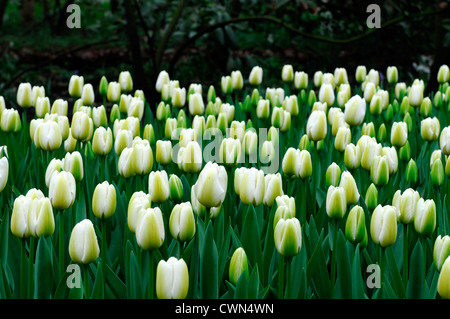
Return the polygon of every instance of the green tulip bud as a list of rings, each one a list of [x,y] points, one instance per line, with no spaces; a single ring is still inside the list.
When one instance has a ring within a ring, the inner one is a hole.
[[[365,225],[365,217],[364,212],[361,206],[356,205],[351,209],[347,218],[345,229],[345,235],[348,240],[355,245],[359,243],[363,242],[365,236],[367,231]]]
[[[362,131],[362,135],[366,135],[371,137],[375,137],[376,136],[375,131],[374,123],[372,122],[368,122],[370,123],[363,123]]]
[[[441,108],[443,104],[443,97],[441,92],[439,91],[437,91],[434,96],[433,99],[433,105],[437,108]]]
[[[393,118],[394,114],[394,106],[391,104],[389,104],[385,112],[384,113],[384,118],[386,122],[391,122]],[[397,101],[395,100],[394,100],[393,104]]]
[[[396,208],[392,206],[384,206],[378,205],[373,212],[370,227],[370,231],[373,242],[378,245],[385,248],[390,246],[394,244],[396,240],[397,234],[397,216],[398,212]]]
[[[63,171],[59,172],[55,170],[50,177],[49,188],[49,197],[53,208],[60,210],[63,210],[71,207],[74,202],[76,194],[76,182],[74,176],[69,172]]]
[[[339,166],[334,162],[327,168],[326,175],[326,185],[327,187],[334,186],[338,186],[338,184],[341,174],[341,170]]]
[[[406,167],[405,177],[407,182],[412,185],[415,185],[418,179],[418,170],[416,162],[412,159],[408,162],[408,163]]]
[[[207,100],[208,104],[210,102],[214,103],[216,99],[216,94],[215,89],[213,85],[210,85],[208,89],[207,96]]]
[[[416,232],[423,236],[427,236],[431,235],[434,231],[436,226],[436,206],[434,200],[425,200],[421,197],[417,203],[414,218],[414,225]]]
[[[311,107],[312,107],[317,100],[316,95],[314,90],[310,90],[308,94],[308,106]]]
[[[115,123],[116,120],[120,120],[121,118],[119,106],[116,104],[114,104],[111,109],[110,116],[110,123]]]
[[[375,116],[379,116],[382,112],[383,111],[382,100],[381,96],[377,94],[376,94],[371,98],[369,109],[371,114]]]
[[[182,299],[186,298],[189,288],[189,275],[187,266],[185,262],[182,258],[178,260],[174,257],[170,257],[166,263],[163,259],[159,262],[157,267],[156,282],[156,287],[157,297],[160,299]]]
[[[409,112],[411,108],[409,102],[409,100],[407,96],[406,96],[404,97],[403,98],[400,107],[400,113],[403,117],[404,116]]]
[[[154,208],[149,208],[140,211],[137,217],[136,224],[136,240],[138,244],[141,248],[145,250],[149,250],[158,249],[163,243],[165,238],[164,223],[161,210],[158,206]]]
[[[396,99],[400,100],[401,99],[402,99],[407,91],[406,83],[402,82],[397,82],[399,83],[396,83],[394,91]]]
[[[273,126],[272,125],[269,129],[267,137],[267,140],[272,142],[274,145],[278,145],[279,143],[279,133],[278,129]]]
[[[385,142],[387,139],[387,131],[386,127],[384,123],[382,123],[379,128],[377,138],[379,142]]]
[[[226,95],[231,94],[233,90],[232,81],[231,76],[222,76],[221,81],[221,86],[222,92]]]
[[[432,108],[432,103],[430,98],[429,97],[425,97],[422,102],[420,108],[420,112],[421,116],[425,118],[426,117],[430,116]]]
[[[440,272],[444,263],[448,256],[450,256],[450,238],[448,235],[444,236],[439,235],[436,239],[434,244],[433,255],[433,260],[435,265],[438,272]]]
[[[195,233],[195,222],[191,204],[190,202],[187,202],[175,205],[171,213],[169,221],[169,227],[172,237],[179,241],[183,242],[188,241],[192,239]]]
[[[69,253],[72,260],[74,263],[88,264],[95,261],[98,257],[100,253],[100,249],[98,243],[97,237],[95,233],[94,227],[92,223],[89,219],[85,219],[75,225],[73,229],[70,237],[69,246]]]
[[[399,150],[399,156],[400,160],[404,161],[405,162],[410,160],[411,158],[411,150],[410,145],[408,140],[407,140],[404,146],[402,146]]]
[[[376,184],[371,183],[366,192],[365,201],[366,205],[370,212],[371,211],[372,211],[377,207],[378,203],[378,191],[375,185]]]
[[[444,180],[444,168],[442,162],[440,158],[437,158],[433,163],[431,167],[431,179],[432,183],[435,187],[439,187],[443,184]]]
[[[183,185],[180,179],[177,175],[171,174],[169,180],[169,187],[170,191],[169,192],[169,196],[172,201],[180,201],[183,197]]]
[[[109,85],[106,77],[104,76],[102,76],[100,81],[99,84],[99,92],[102,97],[106,97],[108,93],[108,91]]]
[[[447,158],[446,162],[445,173],[447,177],[450,177],[450,157],[448,158]]]
[[[155,136],[153,126],[152,124],[146,124],[144,128],[143,137],[145,139],[149,141],[151,145],[155,143]]]
[[[236,285],[241,275],[244,275],[247,279],[249,275],[247,255],[242,247],[238,247],[234,252],[232,256],[230,261],[229,272],[229,278],[230,282]]]
[[[94,191],[92,199],[92,209],[95,216],[100,219],[106,219],[111,217],[114,215],[116,208],[116,190],[114,186],[106,181],[97,185]]]
[[[342,187],[338,187],[330,186],[327,191],[326,204],[326,208],[327,214],[330,218],[335,219],[342,219],[345,215],[347,209],[346,194],[346,190]]]
[[[257,88],[253,89],[252,94],[250,100],[250,104],[254,107],[256,107],[260,99],[262,99],[258,90],[259,89],[255,89]]]
[[[274,202],[276,197],[283,195],[282,182],[281,176],[279,172],[275,174],[269,174],[265,175],[264,199],[263,200],[264,205],[269,206],[267,207],[272,207],[273,203]]]
[[[300,140],[299,145],[299,149],[301,150],[305,150],[309,152],[311,149],[311,144],[307,134],[304,134]]]
[[[77,182],[81,181],[82,180],[84,175],[83,162],[81,155],[78,151],[76,151],[72,153],[66,153],[65,157],[63,161],[63,167],[64,171],[69,172],[71,173]]]
[[[300,252],[302,244],[302,238],[300,222],[297,218],[291,218],[286,220],[280,219],[277,224],[274,231],[274,237],[275,245],[279,254],[285,257],[292,257],[296,255]]]

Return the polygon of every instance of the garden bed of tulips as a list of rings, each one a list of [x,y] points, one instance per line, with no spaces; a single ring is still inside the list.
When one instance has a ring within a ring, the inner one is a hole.
[[[16,104],[0,97],[0,298],[90,298],[151,299],[262,298],[450,298],[450,239],[449,235],[450,153],[450,71],[444,64],[436,75],[440,89],[425,95],[427,82],[419,79],[406,83],[400,80],[396,66],[379,71],[360,66],[352,71],[352,82],[343,68],[307,74],[285,64],[281,69],[279,87],[264,87],[263,68],[255,67],[245,78],[239,70],[218,79],[217,87],[173,80],[165,70],[159,74],[155,89],[161,93],[161,101],[147,101],[142,90],[134,89],[130,72],[120,72],[117,79],[102,78],[100,83],[89,83],[89,76],[72,76],[68,82],[69,100],[47,97],[44,87],[23,83],[18,86]]]

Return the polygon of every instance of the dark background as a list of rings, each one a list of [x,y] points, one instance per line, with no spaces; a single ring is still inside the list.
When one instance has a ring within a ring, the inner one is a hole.
[[[67,97],[67,87],[70,76],[75,73],[85,76],[85,81],[97,87],[101,76],[105,75],[109,81],[116,80],[121,70],[131,70],[136,88],[143,89],[152,108],[160,99],[154,88],[156,78],[160,70],[168,70],[172,79],[178,79],[181,86],[188,87],[190,83],[202,83],[206,94],[208,84],[213,84],[220,92],[220,77],[237,69],[241,70],[246,81],[252,67],[259,64],[264,70],[263,87],[279,85],[282,65],[290,63],[297,70],[307,71],[311,78],[316,69],[333,73],[334,67],[345,67],[352,82],[356,65],[366,65],[367,69],[375,68],[384,74],[387,66],[394,65],[399,68],[399,81],[409,82],[415,78],[421,78],[430,82],[426,90],[437,90],[436,76],[439,66],[450,61],[450,5],[448,1],[366,1],[280,0],[276,1],[248,0],[225,0],[221,1],[199,0],[153,1],[135,0],[80,1],[50,0],[0,0],[0,95],[5,96],[7,107],[15,107],[16,88],[21,81],[45,86],[47,95],[54,99]],[[81,29],[70,29],[65,25],[68,15],[66,8],[73,2],[81,7]],[[370,14],[365,11],[369,3],[378,3],[381,9],[381,29],[368,29],[366,22]]]

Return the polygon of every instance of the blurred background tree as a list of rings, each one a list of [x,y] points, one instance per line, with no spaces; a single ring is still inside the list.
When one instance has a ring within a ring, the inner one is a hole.
[[[10,105],[14,105],[16,88],[20,82],[28,81],[35,85],[45,85],[47,94],[54,98],[67,96],[67,86],[70,75],[77,73],[85,76],[86,81],[96,85],[103,74],[110,80],[116,80],[120,71],[128,69],[132,72],[136,87],[144,89],[152,108],[159,98],[154,89],[156,78],[160,70],[167,70],[173,79],[178,79],[183,87],[195,82],[220,87],[220,76],[240,68],[245,78],[255,64],[264,68],[264,86],[279,85],[282,65],[289,63],[297,70],[305,70],[311,77],[316,70],[332,72],[335,67],[346,67],[351,78],[356,66],[362,64],[385,73],[386,66],[395,65],[399,68],[401,82],[419,77],[430,82],[428,89],[436,90],[435,76],[440,65],[450,62],[450,6],[447,1],[437,0],[336,1],[314,0],[130,0],[69,0],[0,0],[0,94],[5,96]],[[81,7],[81,29],[70,29],[66,26],[67,6],[73,2]],[[381,29],[368,29],[366,22],[369,15],[366,10],[370,3],[378,3],[381,9]]]

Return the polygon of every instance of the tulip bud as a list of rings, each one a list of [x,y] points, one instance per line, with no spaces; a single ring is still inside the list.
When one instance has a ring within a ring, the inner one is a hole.
[[[92,149],[95,155],[104,156],[108,154],[109,154],[110,150],[111,152],[113,139],[111,129],[108,127],[106,130],[105,128],[101,126],[95,130],[92,143]]]
[[[298,163],[299,163],[297,167],[297,177],[302,178],[300,179],[305,179],[311,176],[312,174],[312,164],[311,157],[309,151],[305,150],[300,150],[298,156]]]
[[[294,77],[294,85],[296,89],[307,89],[308,85],[308,74],[302,71],[298,72],[295,72]]]
[[[50,102],[48,97],[37,97],[35,105],[36,116],[39,118],[43,118],[45,115],[45,114],[49,113],[50,109]]]
[[[442,185],[444,181],[444,169],[443,164],[440,158],[436,159],[431,166],[431,178],[432,184],[436,187],[438,187]]]
[[[197,173],[201,170],[202,164],[202,151],[199,144],[195,141],[190,141],[186,147],[180,149],[178,153],[178,157],[177,159],[180,169],[187,173]]]
[[[162,87],[164,84],[168,84],[170,80],[169,74],[164,70],[160,72],[157,78],[157,79],[156,83],[155,88],[157,92],[161,92],[162,88]]]
[[[52,235],[55,229],[55,224],[53,212],[52,207],[48,198],[42,197],[44,198],[36,198],[31,200],[28,213],[27,214],[27,221],[29,234],[34,237],[38,238],[42,235],[46,237]]]
[[[382,149],[382,153],[385,157],[386,156],[389,168],[389,174],[392,175],[396,173],[398,169],[398,158],[397,153],[395,147],[385,147]]]
[[[230,282],[236,285],[241,275],[243,274],[248,278],[249,274],[248,265],[247,255],[242,247],[238,247],[234,252],[230,261],[229,274],[229,278]]]
[[[236,71],[232,71],[231,74],[231,78],[232,86],[233,90],[242,90],[244,82],[243,79],[242,73],[238,70]]]
[[[313,104],[317,101],[315,92],[314,90],[310,90],[308,96],[308,106],[311,107],[312,107]]]
[[[440,132],[440,125],[439,120],[435,117],[433,118],[427,118],[421,121],[421,133],[422,139],[426,140],[427,141],[432,141],[437,140],[438,137]]]
[[[223,202],[226,194],[227,186],[227,182],[228,178],[227,173],[224,167],[212,162],[208,162],[200,173],[196,183],[193,187],[193,190],[197,199],[198,199],[199,203],[206,207],[216,207],[220,206]]]
[[[355,95],[346,103],[345,104],[345,109],[344,116],[345,120],[349,125],[356,126],[360,125],[363,121],[365,116],[366,110],[366,104],[365,100],[360,97],[359,95]]]
[[[439,235],[436,239],[434,244],[433,255],[433,260],[435,265],[438,272],[440,272],[444,263],[448,256],[450,256],[450,238],[448,235],[444,236]]]
[[[335,142],[335,149],[340,152],[343,152],[347,146],[351,141],[351,132],[349,128],[345,127],[340,127],[336,135]]]
[[[387,79],[388,83],[393,84],[397,82],[398,80],[398,71],[396,66],[389,66],[386,71]]]
[[[431,99],[429,97],[425,97],[422,102],[420,106],[420,112],[421,116],[425,118],[430,116],[431,115],[432,105]]]
[[[252,69],[249,76],[249,81],[250,85],[257,86],[258,86],[262,83],[263,75],[263,70],[261,67],[257,66],[256,66],[252,68]]]
[[[351,97],[351,92],[350,85],[348,84],[342,84],[339,86],[339,90],[337,96],[337,103],[340,108],[344,108],[345,106],[345,105]]]
[[[382,105],[381,96],[377,94],[375,94],[372,98],[370,102],[370,107],[369,109],[371,114],[375,116],[379,116],[382,112],[383,110]]]
[[[159,203],[165,202],[168,198],[170,193],[168,177],[166,171],[157,171],[156,172],[152,171],[149,176],[148,185],[149,193],[151,197],[152,202]]]
[[[327,168],[326,175],[326,185],[327,187],[334,186],[338,186],[338,184],[341,174],[341,170],[339,166],[334,162]]]
[[[127,116],[130,117],[134,117],[140,119],[138,120],[142,120],[143,115],[144,111],[144,101],[139,98],[133,97],[130,102],[130,104],[127,110]]]
[[[47,151],[52,151],[57,149],[61,146],[62,142],[62,138],[61,133],[59,127],[57,123],[53,121],[45,121],[38,125],[34,133],[33,140],[37,148],[40,148]]]
[[[253,204],[255,207],[261,204],[263,200],[265,189],[265,185],[264,172],[253,167],[244,171],[239,184],[239,192],[240,198],[243,203],[247,205]]]
[[[92,199],[92,209],[95,216],[100,219],[106,219],[112,217],[115,212],[116,208],[116,190],[114,186],[106,181],[97,185],[94,191]]]
[[[292,82],[294,78],[294,73],[292,65],[284,65],[282,69],[282,75],[281,73],[282,81],[285,82]]]
[[[164,165],[165,165],[169,164],[172,158],[172,145],[171,141],[166,141],[158,140],[156,143],[156,160],[159,164]]]
[[[362,153],[361,160],[361,166],[366,170],[372,170],[372,166],[374,159],[376,156],[380,156],[382,153],[382,146],[374,141],[370,141],[364,149]],[[387,158],[386,161],[386,168],[388,173],[390,171],[389,170],[387,166]]]
[[[155,143],[155,136],[153,126],[152,124],[148,124],[144,126],[143,138],[149,141],[151,145]]]
[[[122,71],[121,73],[120,71],[118,82],[120,83],[121,89],[124,92],[128,92],[132,91],[133,87],[133,83],[131,75],[129,71]]]
[[[434,231],[436,226],[436,206],[434,200],[426,200],[426,201],[422,198],[420,198],[417,203],[416,206],[414,218],[414,225],[416,232],[423,236],[427,236],[431,235]]]
[[[393,206],[397,207],[399,211],[400,215],[399,215],[398,219],[401,223],[406,224],[413,222],[418,202],[419,202],[420,196],[418,192],[410,188],[406,190],[400,195],[400,190],[395,193],[393,201]]]
[[[378,205],[373,212],[370,227],[370,231],[372,239],[374,243],[382,247],[386,247],[390,246],[395,243],[397,235],[397,216],[398,212],[396,208],[392,206],[384,206]]]
[[[372,182],[371,184],[368,188],[366,193],[365,200],[366,205],[370,212],[371,211],[372,211],[377,207],[378,203],[378,191],[376,187]]]
[[[387,158],[388,157],[384,155],[382,156],[375,156],[371,167],[371,179],[374,184],[378,186],[386,186],[389,181],[389,164]]]
[[[276,153],[275,152],[275,148],[274,144],[270,141],[266,141],[268,140],[264,141],[261,147],[260,156],[260,163],[264,164],[271,163],[275,158]]]
[[[137,174],[134,170],[133,163],[133,153],[134,149],[131,147],[125,147],[121,152],[119,157],[118,164],[118,171],[121,176],[125,178],[128,178]]]
[[[100,81],[99,84],[99,92],[102,97],[107,97],[108,93],[109,84],[107,78],[104,76],[102,76]]]
[[[158,206],[154,208],[148,208],[139,212],[137,217],[136,224],[136,240],[138,244],[141,248],[145,250],[149,250],[158,249],[163,243],[165,238],[164,223],[161,210]]]
[[[283,102],[282,107],[285,111],[289,112],[292,116],[296,116],[299,112],[299,109],[297,97],[296,95],[292,95],[285,98],[285,99]]]
[[[226,95],[231,94],[233,90],[232,81],[231,76],[222,76],[221,79],[221,86],[222,92]]]
[[[315,87],[320,87],[322,83],[322,81],[323,73],[320,71],[316,71],[313,76],[313,83]]]
[[[309,152],[311,149],[311,144],[307,134],[304,134],[300,140],[299,145],[299,149],[302,150],[307,150]]]
[[[327,124],[325,112],[321,111],[313,111],[309,117],[307,123],[307,132],[309,139],[315,142],[321,140],[322,140],[326,137],[327,131]]]
[[[189,111],[192,116],[197,115],[202,115],[204,112],[204,105],[202,97],[199,93],[195,93],[191,95],[189,99]]]
[[[17,91],[17,103],[20,107],[24,108],[28,108],[34,105],[33,102],[33,97],[32,88],[30,83],[20,83],[20,84]]]
[[[22,123],[20,119],[20,116],[17,110],[11,109],[4,109],[1,115],[0,122],[0,127],[2,131],[7,132],[16,132],[20,131],[22,127]]]
[[[327,106],[331,106],[334,104],[335,98],[334,90],[331,84],[325,84],[323,83],[320,88],[319,93],[319,98],[320,102],[325,103],[327,103]]]
[[[183,185],[180,179],[177,175],[171,174],[169,180],[169,196],[172,201],[180,201],[183,197]]]
[[[14,200],[13,210],[11,217],[11,232],[16,236],[20,238],[26,238],[30,236],[30,232],[28,224],[28,215],[29,209],[31,205],[32,200],[25,196],[21,195]]]
[[[98,243],[93,224],[89,219],[84,219],[84,220],[76,224],[73,229],[70,237],[69,246],[69,253],[72,260],[74,263],[88,264],[95,261],[98,257],[100,253],[100,249]]]
[[[376,92],[376,87],[374,83],[370,82],[369,82],[365,85],[364,92],[364,97],[365,101],[370,103],[372,99]]]
[[[190,202],[184,202],[186,203],[176,204],[172,210],[169,220],[169,227],[172,237],[179,241],[183,242],[188,241],[192,239],[195,233],[195,221],[191,204]]]
[[[384,123],[382,123],[379,128],[378,131],[377,138],[379,142],[385,142],[387,139],[387,131],[386,127]]]
[[[416,107],[420,106],[423,100],[424,89],[424,85],[420,82],[417,82],[412,85],[408,95],[408,100],[410,105],[414,107]]]
[[[402,147],[406,143],[408,136],[408,131],[407,126],[405,122],[394,122],[391,129],[391,144],[394,146],[398,147]]]
[[[275,245],[279,254],[285,257],[292,257],[296,255],[300,252],[302,244],[302,239],[300,221],[296,218],[291,218],[286,220],[281,218],[276,225],[274,232],[274,237]]]
[[[251,156],[252,154],[256,154],[257,149],[258,145],[258,137],[257,133],[251,130],[248,130],[245,134],[243,139],[243,143],[242,146],[245,152],[245,154]]]
[[[326,203],[326,207],[327,215],[331,218],[335,219],[339,219],[343,218],[346,212],[347,207],[346,196],[346,190],[342,187],[338,187],[330,186],[327,192]]]
[[[396,83],[394,91],[395,95],[395,97],[399,100],[403,99],[402,97],[404,96],[407,91],[406,83],[402,82],[398,82],[400,83]]]
[[[443,129],[441,133],[439,143],[440,141],[440,147],[442,151],[445,155],[450,155],[450,126],[448,126]]]
[[[264,205],[269,206],[267,207],[272,207],[274,201],[276,197],[283,195],[282,182],[280,173],[275,173],[277,174],[269,174],[265,175],[264,199],[263,200]]]
[[[239,139],[230,138],[226,138],[222,140],[222,141],[219,152],[219,157],[220,163],[221,163],[227,166],[235,166],[239,162],[241,155],[241,143]]]
[[[434,96],[433,99],[433,104],[436,108],[440,108],[442,107],[444,102],[443,101],[443,94],[439,91],[437,91]],[[431,111],[431,108],[430,109]]]
[[[182,258],[178,260],[174,257],[170,257],[167,262],[161,260],[158,264],[156,274],[156,291],[158,299],[185,299],[188,293],[189,287],[189,275],[188,268],[185,261]]]
[[[450,72],[449,67],[445,64],[443,65],[441,65],[438,71],[437,78],[438,83],[442,83],[449,82],[450,80]]]
[[[368,123],[363,123],[362,130],[362,135],[366,135],[371,137],[375,137],[375,130],[373,121]]]
[[[136,230],[136,223],[139,215],[141,211],[145,211],[146,209],[151,208],[151,196],[141,191],[133,193],[128,205],[127,215],[127,219],[129,230],[134,234]]]
[[[418,170],[416,162],[412,159],[408,162],[408,163],[406,167],[405,178],[408,183],[412,185],[415,185],[418,179]]]
[[[356,81],[359,83],[365,82],[364,81],[365,79],[367,74],[367,70],[365,66],[364,66],[361,65],[356,68],[355,77]]]
[[[344,171],[341,176],[339,187],[340,187],[344,188],[346,197],[346,201],[347,205],[352,205],[357,203],[359,199],[360,195],[355,181],[354,178],[350,172],[346,171]]]
[[[400,148],[399,151],[399,156],[400,160],[404,161],[405,162],[410,160],[411,158],[411,150],[410,145],[408,141],[406,141],[405,145]]]
[[[450,299],[450,283],[449,285],[450,279],[450,258],[446,258],[442,266],[437,284],[437,290],[440,296],[445,299]]]
[[[62,171],[60,172],[54,171],[50,177],[49,188],[49,197],[53,208],[60,210],[64,210],[72,206],[74,202],[76,194],[76,182],[74,176],[70,172]]]
[[[364,238],[366,234],[365,219],[364,211],[361,206],[356,205],[351,209],[347,218],[345,229],[345,236],[351,243],[356,244],[363,242]]]

